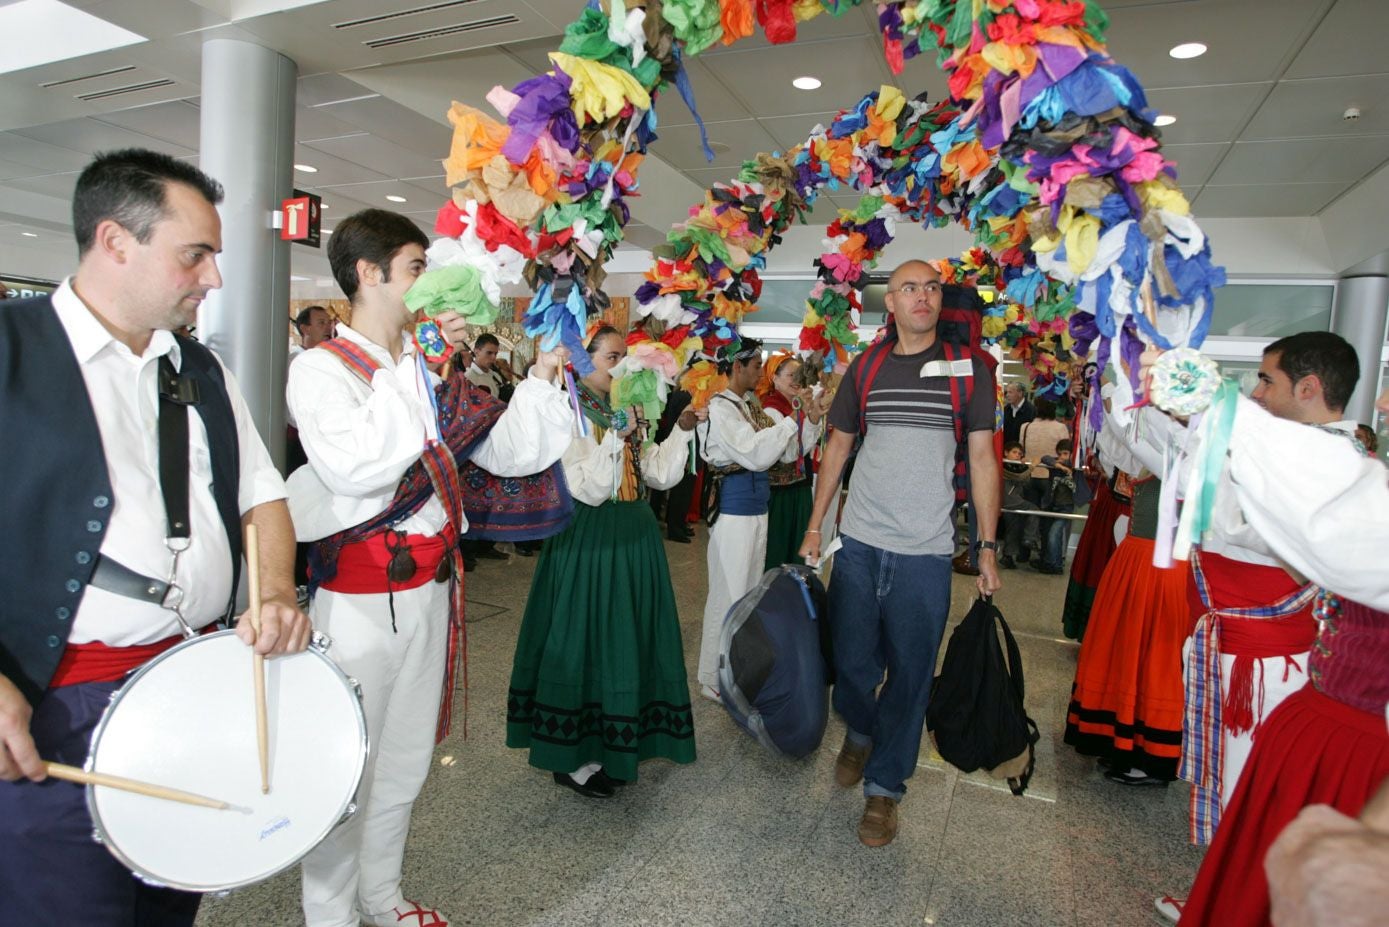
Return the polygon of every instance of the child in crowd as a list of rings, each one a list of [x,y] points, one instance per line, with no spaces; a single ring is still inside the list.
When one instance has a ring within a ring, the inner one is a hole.
[[[1057,442],[1055,455],[1042,456],[1040,463],[1049,471],[1046,491],[1041,507],[1044,511],[1069,514],[1075,510],[1076,483],[1072,461],[1073,445],[1071,439],[1063,439]],[[1037,568],[1040,573],[1059,574],[1063,572],[1065,555],[1070,533],[1070,520],[1062,518],[1047,519],[1041,563]]]
[[[1003,483],[1004,491],[1001,535],[1003,539],[1003,550],[998,560],[1000,568],[1015,569],[1019,560],[1027,561],[1027,553],[1024,547],[1024,534],[1030,547],[1038,546],[1037,518],[1014,513],[1009,510],[1037,510],[1037,506],[1024,497],[1029,484],[1031,467],[1024,459],[1023,445],[1017,441],[1007,441],[1003,449]]]

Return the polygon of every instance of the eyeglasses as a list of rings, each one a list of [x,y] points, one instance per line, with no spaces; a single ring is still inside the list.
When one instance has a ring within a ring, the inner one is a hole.
[[[910,298],[914,297],[921,293],[930,294],[937,294],[942,292],[942,283],[935,281],[931,281],[923,284],[911,283],[906,283],[894,290],[888,290],[889,293],[900,293]]]

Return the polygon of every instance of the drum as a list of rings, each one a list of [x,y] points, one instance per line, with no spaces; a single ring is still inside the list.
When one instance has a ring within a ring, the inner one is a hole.
[[[255,711],[252,651],[229,630],[182,642],[142,667],[114,695],[93,736],[86,768],[190,792],[231,803],[232,811],[200,807],[98,786],[86,786],[95,839],[145,882],[195,892],[223,891],[255,883],[294,865],[351,814],[368,753],[366,725],[358,687],[326,655],[328,639],[318,634],[308,650],[265,660],[270,791],[262,795]]]

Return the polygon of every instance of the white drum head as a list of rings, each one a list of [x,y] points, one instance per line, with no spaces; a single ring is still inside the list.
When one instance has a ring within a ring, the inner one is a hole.
[[[145,666],[115,696],[93,737],[88,768],[225,801],[243,810],[216,810],[89,785],[88,802],[99,837],[112,853],[142,878],[167,886],[199,892],[226,890],[262,880],[294,864],[319,843],[350,809],[366,762],[366,730],[360,700],[350,682],[326,656],[315,650],[265,660],[270,768],[270,794],[261,793],[255,716],[252,651],[228,630],[180,644]]]

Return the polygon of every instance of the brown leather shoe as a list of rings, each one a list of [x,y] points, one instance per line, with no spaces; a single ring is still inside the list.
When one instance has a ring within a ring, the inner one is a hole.
[[[861,781],[864,769],[871,750],[871,745],[859,746],[852,745],[846,738],[835,763],[835,778],[836,784],[843,788],[849,788]]]
[[[898,829],[897,800],[883,796],[869,796],[866,801],[864,812],[858,828],[858,837],[865,846],[878,847],[888,845],[895,837]]]
[[[979,569],[971,564],[968,552],[955,556],[952,560],[952,567],[955,573],[971,576],[979,576]]]

